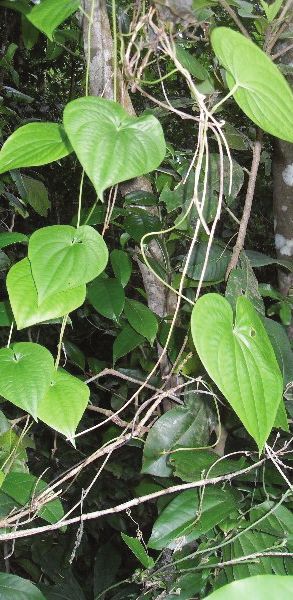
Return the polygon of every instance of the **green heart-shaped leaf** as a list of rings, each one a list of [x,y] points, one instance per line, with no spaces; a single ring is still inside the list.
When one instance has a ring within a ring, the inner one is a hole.
[[[43,123],[38,122],[36,123],[29,123],[17,129],[6,141],[1,148],[0,157],[0,174],[10,170],[25,167],[38,166],[50,163],[66,156],[72,152],[72,149],[62,126],[56,123],[45,122]]]
[[[139,117],[130,116],[118,103],[98,97],[84,97],[70,102],[64,109],[64,127],[71,143],[85,171],[92,182],[101,200],[105,189],[120,182],[148,173],[158,167],[164,158],[166,149],[163,131],[159,122],[156,118],[150,115]]]
[[[293,142],[293,114],[292,110],[293,100],[293,94],[285,78],[269,57],[257,46],[253,42],[237,32],[225,27],[219,27],[214,29],[211,35],[211,42],[216,56],[227,71],[227,83],[230,91],[237,85],[237,89],[233,94],[235,100],[246,115],[263,130],[279,138]]]
[[[242,296],[237,301],[235,323],[233,323],[233,312],[228,300],[217,294],[207,294],[197,301],[192,312],[191,327],[194,344],[202,362],[209,374],[231,405],[247,430],[254,439],[261,451],[273,427],[282,396],[283,386],[282,376],[271,344],[265,329],[253,306],[248,299]]]
[[[52,40],[54,30],[79,8],[80,0],[42,0],[41,4],[37,2],[30,12],[27,17],[32,24],[38,29],[44,33]]]
[[[36,420],[37,416],[39,403],[46,393],[49,387],[54,367],[53,357],[47,349],[40,345],[33,343],[21,342],[14,344],[8,348],[2,348],[0,351],[0,394],[7,400],[31,414]]]
[[[34,232],[30,239],[28,253],[33,276],[37,290],[39,306],[48,297],[58,292],[78,287],[94,279],[105,269],[108,259],[108,252],[107,247],[101,235],[92,227],[85,225],[77,229],[68,225],[44,227]]]
[[[38,306],[38,298],[36,289],[32,274],[29,260],[26,258],[13,265],[8,274],[6,283],[13,314],[19,330],[42,322],[61,317],[71,312],[83,304],[86,296],[86,286],[84,285],[71,289],[53,294],[48,297]]]
[[[38,417],[45,423],[68,438],[72,438],[80,421],[88,403],[90,392],[89,388],[85,383],[61,369],[54,372],[49,389],[41,401],[38,408]]]

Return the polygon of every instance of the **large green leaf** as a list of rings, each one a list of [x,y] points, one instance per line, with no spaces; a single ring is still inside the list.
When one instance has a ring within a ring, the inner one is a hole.
[[[293,95],[288,83],[277,67],[267,55],[257,46],[253,42],[237,32],[225,27],[219,27],[212,30],[211,41],[216,56],[227,71],[227,83],[230,91],[237,85],[237,89],[233,94],[235,100],[246,115],[263,130],[286,141],[293,142],[293,116],[292,111]]]
[[[206,444],[205,431],[202,431],[202,423],[201,404],[197,413],[185,407],[175,407],[168,411],[160,417],[152,427],[148,435],[144,446],[142,472],[161,477],[167,477],[171,475],[172,471],[170,464],[171,458],[182,454],[181,452],[173,454],[169,451],[176,448],[193,448]],[[196,458],[196,453],[190,451],[190,456]]]
[[[32,582],[15,575],[8,573],[0,573],[0,598],[3,600],[46,600],[44,595],[40,591]]]
[[[86,286],[82,285],[78,287],[55,293],[51,295],[38,305],[38,298],[29,260],[26,258],[13,265],[8,273],[6,283],[13,314],[19,330],[36,324],[63,316],[71,312],[83,304],[86,294]]]
[[[124,223],[124,227],[126,231],[135,241],[140,242],[142,237],[147,233],[150,233],[159,231],[162,229],[162,225],[159,219],[156,215],[151,214],[146,210],[142,208],[136,208],[132,209],[126,217]]]
[[[3,145],[0,152],[0,173],[13,169],[44,165],[60,159],[71,153],[72,149],[62,126],[55,123],[39,123],[30,123],[18,128],[6,141]]]
[[[103,271],[108,261],[108,252],[107,247],[101,235],[92,227],[85,225],[77,229],[68,225],[44,227],[34,232],[30,239],[28,253],[32,271],[38,294],[39,303],[52,294],[74,288],[91,281]]]
[[[32,501],[34,497],[44,491],[47,487],[47,483],[31,474],[26,472],[20,472],[12,471],[6,475],[5,479],[2,486],[1,491],[8,495],[20,505],[23,506]],[[64,513],[62,505],[58,498],[49,502],[38,511],[38,515],[50,523],[54,523],[63,517]]]
[[[231,255],[230,251],[223,245],[214,241],[210,249],[208,261],[204,276],[203,281],[209,281],[216,282],[221,281],[224,279]],[[204,264],[208,246],[207,242],[201,241],[196,244],[192,253],[187,270],[187,276],[197,281],[200,279]],[[179,269],[182,271],[183,267]]]
[[[40,345],[34,343],[24,342],[14,344],[8,348],[2,348],[0,351],[0,394],[7,400],[31,414],[35,419],[37,418],[38,406],[40,401],[46,393],[49,387],[54,366],[53,357],[47,349]]]
[[[247,298],[239,297],[237,301],[235,321],[233,324],[233,311],[227,300],[218,294],[207,294],[198,300],[194,307],[191,322],[192,335],[196,349],[207,371],[231,405],[247,430],[254,439],[261,451],[273,427],[282,396],[283,386],[283,379],[270,341],[263,325],[254,308]]]
[[[286,539],[292,546],[293,540],[293,526],[292,511],[282,505],[274,508],[275,505],[273,501],[266,500],[266,501],[253,507],[250,512],[250,522],[258,521],[262,517],[266,517],[255,525],[255,529],[266,533],[270,533],[275,535],[282,539]],[[272,513],[272,509],[274,509]]]
[[[209,488],[205,490],[201,511],[197,514],[200,507],[200,498],[198,490],[193,489],[184,491],[176,496],[162,511],[154,524],[150,540],[149,539],[148,546],[156,550],[161,550],[167,546],[173,547],[178,543],[184,544],[186,538],[192,535],[192,540],[196,539],[211,529],[229,515],[233,511],[237,509],[237,498],[230,489]]]
[[[245,461],[242,457],[238,460],[225,459],[220,461],[216,453],[210,450],[204,450],[196,449],[192,451],[187,449],[170,455],[170,459],[171,465],[175,467],[174,476],[178,477],[186,482],[190,482],[198,480],[204,476],[205,476],[209,470],[209,476],[214,477],[237,471],[244,468]]]
[[[115,184],[147,173],[157,168],[164,158],[166,149],[163,132],[160,124],[155,117],[148,115],[140,117],[131,117],[118,103],[98,97],[85,97],[72,101],[65,107],[64,116],[64,126],[70,141],[81,163],[92,182],[98,195],[102,200],[104,190]]]
[[[245,578],[231,583],[217,590],[207,597],[206,600],[247,600],[247,598],[253,598],[253,600],[279,600],[282,598],[287,600],[293,596],[293,576],[257,575],[257,576]]]
[[[38,29],[44,33],[52,40],[54,30],[79,8],[80,4],[80,0],[42,0],[41,4],[36,4],[27,16],[30,22]]]
[[[74,377],[60,368],[57,372],[55,371],[51,380],[51,384],[46,394],[42,399],[38,408],[38,417],[44,422],[51,427],[69,438],[73,438],[74,434],[88,403],[90,391],[87,385],[76,377]]]
[[[107,318],[117,321],[121,314],[122,313],[125,301],[125,297],[124,290],[120,282],[114,278],[98,278],[89,285],[87,295],[90,302],[97,312]]]
[[[228,561],[243,557],[243,556],[256,553],[263,553],[280,544],[282,544],[283,536],[277,536],[259,531],[250,531],[245,532],[224,550],[223,558]],[[225,568],[225,573],[228,581],[240,579],[250,576],[269,574],[274,573],[280,575],[285,575],[286,571],[284,565],[284,557],[260,557],[257,562],[245,562],[237,564]],[[284,546],[281,551],[286,552],[286,546]]]
[[[134,300],[126,299],[125,303],[124,312],[130,324],[136,332],[145,337],[152,344],[157,334],[158,328],[158,322],[156,317],[152,311],[146,306],[140,302]]]

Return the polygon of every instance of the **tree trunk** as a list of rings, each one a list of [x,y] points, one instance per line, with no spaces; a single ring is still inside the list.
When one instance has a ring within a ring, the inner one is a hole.
[[[113,40],[105,0],[96,0],[90,34],[90,44],[89,40],[89,20],[83,16],[83,31],[85,55],[90,54],[89,70],[90,76],[90,94],[97,96],[102,96],[108,99],[113,99],[114,94],[113,77]],[[148,306],[153,312],[162,317],[173,312],[177,296],[171,292],[149,271],[145,265],[138,261],[139,266],[147,296]],[[130,114],[134,115],[135,113],[130,97],[122,78],[121,72],[118,70],[117,76],[118,82],[117,88],[118,100]],[[135,189],[151,192],[152,188],[148,178],[140,177],[119,186],[123,195]],[[160,247],[156,241],[152,241],[149,246],[153,258],[164,265],[163,255]],[[92,7],[92,0],[83,0],[83,7],[86,14],[90,15]],[[166,374],[170,368],[167,360],[163,360],[161,366],[161,374]],[[151,207],[149,211],[153,213],[158,210]]]
[[[287,259],[291,259],[293,265],[293,144],[288,143],[281,140],[276,140],[275,144],[273,161],[274,199],[274,222],[276,251],[279,258]],[[279,271],[279,288],[281,293],[286,296],[293,294],[293,274],[283,271]],[[291,49],[279,59],[284,64],[293,65],[293,49]],[[277,52],[284,50],[290,45],[291,40],[289,39],[277,46]],[[289,336],[293,338],[293,324],[291,323],[289,330]],[[292,75],[288,77],[289,84],[293,87],[293,78]]]

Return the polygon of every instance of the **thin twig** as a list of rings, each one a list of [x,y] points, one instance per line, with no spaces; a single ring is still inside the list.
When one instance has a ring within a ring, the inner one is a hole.
[[[0,535],[0,541],[4,541],[22,538],[60,529],[62,527],[74,524],[78,524],[82,522],[100,518],[107,515],[123,512],[128,509],[158,498],[167,495],[184,491],[184,490],[200,488],[210,485],[215,485],[219,483],[230,481],[234,478],[241,476],[259,467],[266,462],[267,458],[264,457],[254,464],[235,472],[220,476],[208,479],[203,479],[193,482],[173,486],[147,495],[141,496],[107,509],[85,513],[72,518],[55,523],[43,526],[5,533]]]
[[[219,0],[220,4],[222,5],[225,10],[230,16],[237,26],[243,35],[249,39],[251,39],[249,34],[247,30],[235,12],[231,7],[226,0]]]
[[[259,563],[259,558],[272,557],[286,557],[293,558],[293,553],[284,551],[283,552],[273,551],[265,551],[263,552],[258,552],[248,555],[221,562],[215,563],[214,564],[210,562],[208,566],[211,569],[226,568],[224,567],[236,565],[240,563],[252,562]],[[197,571],[203,570],[207,568],[207,564],[205,560],[197,566],[186,569],[182,569],[182,573],[192,572]]]
[[[108,376],[108,375],[120,378],[140,386],[144,381],[127,375],[121,372],[114,369],[106,368],[98,374],[86,380],[86,384],[91,383],[102,377]],[[143,386],[155,392],[160,392],[160,389],[148,383]],[[172,390],[169,390],[169,397],[173,400],[179,402],[180,400],[178,397],[172,394]]]
[[[107,417],[114,423],[120,427],[128,429],[132,427],[132,423],[130,422],[125,421],[121,419],[112,411],[111,410],[100,407],[93,405],[88,405],[87,409]],[[148,427],[142,427],[141,430],[141,434],[143,434],[148,433],[149,429]]]
[[[244,246],[245,239],[253,201],[257,177],[260,161],[262,145],[262,131],[258,129],[257,137],[253,149],[253,158],[248,184],[246,196],[243,213],[241,220],[237,238],[233,251],[232,256],[227,269],[226,278],[227,280],[230,273],[236,266],[241,252]]]
[[[293,49],[293,44],[291,44],[287,46],[280,50],[270,58],[275,61],[276,60],[287,53],[288,52]]]

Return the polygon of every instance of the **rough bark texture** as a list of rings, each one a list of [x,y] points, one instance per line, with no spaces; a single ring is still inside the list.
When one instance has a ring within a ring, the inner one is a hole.
[[[83,18],[83,33],[86,58],[90,52],[90,94],[98,96],[102,96],[108,99],[113,99],[113,40],[105,0],[96,0],[90,38],[89,43],[89,19]],[[169,292],[146,267],[145,265],[138,261],[146,293],[149,308],[160,317],[173,313],[176,300],[175,294]],[[118,71],[117,99],[131,115],[135,113],[130,97],[123,83],[122,76]],[[148,191],[152,191],[151,185],[148,179],[143,176],[120,186],[122,195],[137,189]],[[150,245],[152,257],[163,264],[163,256],[159,245],[154,240]],[[169,372],[169,363],[166,355],[161,362],[161,371],[164,376]],[[91,13],[92,4],[91,0],[83,0],[83,7],[87,15]],[[159,356],[161,351],[160,345],[158,347]],[[151,208],[151,212],[158,210]]]
[[[274,191],[274,217],[275,239],[276,249],[278,257],[285,259],[291,259],[293,264],[293,144],[288,143],[281,140],[275,140],[273,167]],[[279,271],[279,286],[281,293],[285,296],[293,293],[293,273],[289,274],[284,271]],[[284,64],[293,65],[293,50],[292,48],[278,60]],[[291,40],[289,39],[276,47],[277,51],[283,50],[290,45]],[[293,337],[293,324],[290,325],[289,332],[290,337]],[[289,83],[293,86],[293,78],[291,75],[288,79]]]

